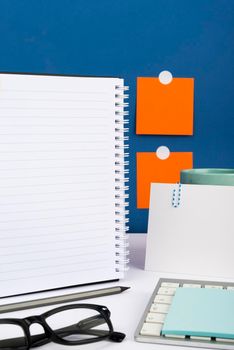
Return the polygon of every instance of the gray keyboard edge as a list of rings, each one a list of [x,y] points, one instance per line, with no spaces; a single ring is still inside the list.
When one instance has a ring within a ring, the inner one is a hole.
[[[214,340],[207,340],[209,341],[191,339],[187,338],[183,339],[175,338],[172,337],[168,338],[162,335],[158,336],[154,336],[144,335],[140,334],[141,331],[152,304],[155,298],[162,283],[179,283],[180,285],[187,284],[198,284],[203,287],[206,285],[222,286],[224,289],[228,287],[234,287],[234,283],[230,282],[210,281],[201,280],[185,279],[180,279],[160,278],[149,300],[134,334],[134,339],[139,342],[160,344],[182,346],[195,347],[202,348],[226,350],[234,350],[234,339],[231,343]]]

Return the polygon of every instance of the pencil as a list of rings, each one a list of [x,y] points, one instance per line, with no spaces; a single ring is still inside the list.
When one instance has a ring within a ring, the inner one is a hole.
[[[64,295],[45,298],[32,300],[21,302],[2,305],[0,307],[0,313],[3,313],[23,310],[52,305],[76,301],[105,296],[121,293],[131,287],[127,287],[117,286],[115,287],[107,288],[94,290],[84,291],[86,292],[75,293]]]

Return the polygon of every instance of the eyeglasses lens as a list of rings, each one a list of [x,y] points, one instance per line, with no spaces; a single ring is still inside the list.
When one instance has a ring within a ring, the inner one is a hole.
[[[20,326],[13,324],[0,324],[0,349],[3,350],[17,349],[18,350],[25,349],[27,343],[24,331]]]
[[[101,336],[109,335],[109,327],[104,318],[100,313],[92,309],[80,308],[75,309],[70,309],[59,312],[48,317],[46,320],[47,323],[50,327],[57,335],[61,339],[71,342],[75,342],[83,340],[89,341],[87,340],[95,339]]]

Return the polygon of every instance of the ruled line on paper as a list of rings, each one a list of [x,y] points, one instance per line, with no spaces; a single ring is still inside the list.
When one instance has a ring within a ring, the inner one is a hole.
[[[16,92],[37,93],[35,94],[42,93],[46,93],[71,94],[71,93],[78,94],[98,94],[102,95],[102,96],[106,94],[106,91],[91,91],[86,91],[68,90],[46,90],[48,89],[42,90],[36,90],[29,89],[31,90],[23,89],[23,88],[19,90],[20,89],[8,89],[4,88],[3,91]]]
[[[76,255],[71,255],[55,256],[54,255],[52,259],[47,258],[43,258],[43,263],[44,264],[40,265],[37,263],[41,263],[41,259],[31,259],[29,263],[36,264],[32,266],[42,267],[42,268],[48,264],[50,266],[56,265],[59,263],[56,261],[63,261],[67,262],[73,260],[75,263],[77,260],[77,256],[82,257],[84,263],[85,259],[84,261],[85,257],[87,260],[87,252],[82,254]],[[16,260],[13,262],[5,262],[4,264],[4,268],[0,273],[13,272],[17,271],[23,268],[24,270],[24,265],[28,263],[28,260]],[[105,255],[106,251],[107,250],[103,250],[96,253],[95,252],[95,257],[99,257],[99,261],[101,256]],[[11,265],[15,265],[13,264],[18,264],[17,266],[18,268],[14,270],[11,269]],[[29,268],[26,270],[30,270],[33,268]],[[65,265],[64,263],[61,265]]]
[[[104,271],[102,270],[106,268],[108,261],[109,263],[109,259],[105,259],[107,260],[103,262],[103,265],[98,266],[96,265],[92,267],[88,268],[87,267],[79,269],[69,269],[69,271],[53,272],[46,274],[36,274],[36,277],[35,274],[31,275],[30,277],[35,278],[48,276],[65,275],[73,273],[77,273],[80,272],[84,273],[92,270],[97,272],[99,270]],[[0,279],[1,282],[13,281],[20,280],[25,280],[29,278],[29,275],[24,277],[15,278],[9,279]],[[79,284],[79,278],[77,278],[77,280],[76,284]]]
[[[16,97],[12,98],[0,97],[0,101],[12,101],[10,102],[17,101],[41,101],[58,102],[73,102],[80,103],[78,102],[96,103],[102,103],[107,101],[105,100],[99,100],[77,99],[61,99],[61,97],[56,99],[57,98],[50,98],[52,99],[46,98],[31,98],[27,97],[15,98]]]
[[[3,153],[9,154],[10,153],[16,153],[14,154],[20,153],[21,155],[25,153],[26,154],[36,153],[34,154],[43,153],[49,153],[55,154],[53,153],[58,153],[58,150],[50,149],[51,150],[46,150],[42,149],[40,150],[36,149],[38,150],[18,150],[18,153],[16,149],[16,151],[11,150],[9,151],[5,150],[1,150],[0,155]],[[70,149],[68,150],[63,150],[63,152],[64,154],[69,151],[70,152],[79,152],[83,153],[84,151],[84,149],[79,149],[81,150],[75,149]],[[90,148],[85,150],[88,152],[92,152],[96,150],[97,149],[95,149]],[[103,152],[107,150],[99,147],[99,152]],[[68,155],[67,154],[69,160],[69,153]]]
[[[47,208],[46,207],[39,209],[35,209],[27,210],[28,213],[40,212],[44,212],[62,210],[81,209],[81,208],[83,209],[87,208],[90,209],[94,208],[98,210],[97,205],[81,205],[79,206],[75,205],[77,206],[72,206]],[[10,211],[2,211],[1,204],[0,205],[0,214],[7,214],[12,212]],[[19,210],[14,210],[14,213],[25,213],[25,210],[23,209]],[[103,213],[104,211],[104,209],[109,207],[106,205],[102,205],[101,209]],[[63,203],[64,203],[64,199],[63,201],[61,200],[56,202]],[[27,202],[27,206],[31,204]],[[21,204],[21,208],[23,206],[22,202]],[[2,208],[5,208],[5,204],[4,202],[4,207]],[[75,202],[78,200],[74,200]],[[12,206],[13,206],[12,202],[11,205]],[[43,204],[45,203],[44,201]],[[54,203],[53,201],[52,203]]]
[[[6,232],[10,234],[14,231],[21,232],[26,232],[31,230],[36,233],[40,232],[41,231],[46,232],[50,232],[54,229],[55,231],[59,233],[63,232],[63,228],[64,228],[64,232],[69,232],[69,230],[74,228],[75,227],[77,228],[78,223],[79,225],[80,230],[76,232],[83,232],[84,228],[88,228],[92,235],[93,229],[96,225],[98,230],[99,227],[97,226],[101,224],[105,225],[109,225],[110,220],[106,220],[102,219],[98,220],[96,218],[96,220],[86,223],[88,222],[79,222],[73,221],[75,222],[69,222],[58,224],[47,224],[47,225],[40,223],[40,225],[32,225],[27,227],[23,227],[19,228],[19,227],[14,228],[10,228],[10,227],[4,229],[4,232]]]
[[[66,110],[64,111],[71,110],[83,110],[88,111],[86,110],[101,111],[108,111],[108,109],[106,108],[94,108],[88,107],[90,108],[84,107],[75,107],[77,108],[71,107],[73,108],[65,107],[37,107],[36,110]],[[1,107],[0,105],[0,109],[11,110],[30,110],[34,108],[26,107],[14,107],[10,106],[6,108],[7,107]]]
[[[12,212],[1,212],[1,216],[3,215],[9,219],[5,220],[0,220],[0,226],[2,225],[1,224],[17,222],[19,223],[48,220],[54,219],[69,218],[77,217],[79,220],[79,215],[83,219],[87,218],[85,217],[90,217],[90,215],[94,216],[104,216],[108,210],[104,210],[104,207],[103,209],[98,211],[96,208],[90,208],[90,214],[83,214],[84,208],[78,207],[74,208],[70,208],[72,209],[66,208],[67,209],[59,208],[54,209],[48,210],[50,209],[42,210],[44,209],[39,210],[27,211],[28,215],[26,215],[26,210],[23,212],[17,212],[13,215]],[[75,214],[69,215],[64,215],[65,212],[70,213],[68,212],[72,212]],[[82,222],[84,221],[80,221],[78,222]]]
[[[46,252],[52,252],[51,257],[57,250],[61,250],[61,255],[62,257],[62,249],[63,247],[63,251],[68,251],[71,247],[70,242],[68,242],[64,240],[58,243],[54,246],[53,247],[53,243],[50,242],[46,245],[39,245],[39,249],[35,249],[35,246],[15,247],[12,248],[11,252],[14,257],[18,255],[24,254],[25,255],[38,254],[38,252],[40,252],[39,257],[40,255],[43,259],[43,253]],[[100,249],[107,249],[105,253],[108,253],[108,248],[110,245],[110,241],[102,241],[102,242],[98,244],[93,244],[90,240],[90,244],[84,243],[86,242],[82,242],[76,241],[78,242],[72,242],[74,246],[73,248],[76,248],[77,256],[77,262],[79,262],[79,255],[80,251],[81,253],[85,252],[88,254],[90,251],[90,254],[98,253]],[[9,256],[9,251],[5,252],[6,248],[2,250],[3,258],[5,253],[5,257]],[[1,268],[4,268],[4,265],[1,265]]]
[[[54,194],[58,195],[63,194],[74,194],[81,191],[77,190],[71,190],[69,191],[65,191],[47,192],[41,192],[39,193],[40,197],[41,195]],[[101,197],[100,196],[96,197],[90,196],[85,197],[79,196],[79,199],[83,200],[84,199],[102,199],[106,199],[106,195]],[[19,195],[14,193],[13,194],[3,195],[0,196],[0,201],[3,197],[10,198],[17,196],[18,197]],[[21,193],[21,197],[30,196],[30,198],[32,193]],[[30,203],[39,203],[36,201],[34,201]],[[52,202],[54,200],[52,200],[48,202]],[[24,202],[23,202],[24,204],[26,203]],[[17,202],[20,203],[22,202]],[[96,192],[98,192],[97,190]],[[64,200],[63,198],[62,200]],[[41,200],[40,202],[42,202]]]
[[[54,200],[55,199],[51,200],[31,201],[23,202],[21,201],[16,204],[20,203],[20,205],[28,204],[30,205],[34,204],[38,204],[43,203],[43,204],[50,203],[64,202],[64,196],[63,198]],[[70,201],[79,201],[79,200],[83,202],[83,200],[84,198],[71,199],[69,198]],[[95,199],[101,200],[106,199],[106,196],[102,196],[102,197],[99,196]],[[12,203],[13,202],[6,203],[4,200],[4,207],[8,205],[12,205]],[[65,192],[56,192],[57,196],[60,193],[60,194],[64,193],[68,193],[66,190]],[[14,194],[14,195],[10,196],[8,195],[9,196],[4,195],[4,197],[12,197],[19,196]],[[84,205],[84,206],[82,204],[82,207],[85,207],[89,208],[91,206],[87,205],[89,206]],[[85,196],[85,199],[93,199],[93,197],[90,197],[86,198]],[[74,194],[73,190],[72,192],[71,190],[70,193]],[[0,201],[2,198],[2,196],[0,196]],[[40,195],[44,195],[41,192]],[[13,203],[16,203],[14,198],[14,202]],[[25,196],[26,196],[26,194],[22,194]],[[48,194],[47,192],[44,194]],[[21,200],[21,197],[20,198]]]
[[[87,179],[85,180],[81,179],[82,173],[76,170],[79,168],[71,168],[71,170],[68,166],[65,170],[63,166],[56,168],[58,174],[56,175],[53,168],[49,168],[45,167],[40,169],[40,173],[38,170],[26,168],[22,169],[20,168],[16,169],[14,168],[10,168],[7,170],[17,174],[17,176],[6,176],[6,174],[0,175],[1,180],[3,185],[5,185],[7,180],[12,180],[17,179],[21,180],[23,179],[27,180],[39,179],[43,180],[42,185],[47,177],[49,180],[52,176],[58,180],[62,178],[69,177],[69,181],[73,183],[81,184],[89,182],[91,184],[96,182]],[[86,173],[87,177],[91,177],[94,175],[104,175],[102,167],[98,167],[88,166],[89,172],[90,173]],[[30,172],[27,176],[23,176],[24,169]],[[106,180],[102,180],[99,184],[103,184]],[[47,171],[50,172],[49,175],[44,173]],[[109,176],[103,176],[103,178],[107,178]],[[82,166],[86,167],[86,163]],[[12,183],[15,181],[11,181]]]
[[[89,239],[93,240],[93,237],[89,238],[86,237],[82,238],[78,237],[80,238],[68,239],[66,239],[66,243],[69,242],[78,242],[85,241],[83,242],[88,243],[87,241],[91,240]],[[22,243],[22,242],[19,244],[14,244],[14,248],[19,247],[25,247],[34,246],[34,243],[30,242],[31,243]],[[45,242],[37,242],[37,246],[39,245],[41,246],[49,244],[54,242],[53,240],[49,240],[47,238]],[[2,245],[1,243],[1,249],[6,248],[10,248],[13,246],[11,245]],[[106,237],[106,235],[97,235],[98,240],[100,238]],[[88,244],[87,245],[88,247]]]
[[[57,233],[52,233],[54,234],[49,233],[45,232],[47,233],[34,234],[22,235],[20,233],[19,237],[22,238],[28,238],[41,237],[46,236],[46,238],[51,237],[68,235],[77,234],[77,231],[65,231],[67,232]],[[15,237],[10,237],[9,234],[5,236],[1,236],[1,240],[5,240],[4,239],[8,240],[15,239]],[[107,227],[103,227],[101,228],[97,228],[99,229],[95,230],[95,233],[99,233],[99,231],[102,232],[107,230]],[[82,229],[82,234],[85,233],[90,232],[90,229],[86,230]],[[80,236],[80,233],[79,234]]]
[[[61,129],[61,131],[59,132],[52,132],[50,129],[47,133],[43,130],[40,132],[37,130],[42,127],[35,126],[31,128],[28,127],[28,131],[29,132],[25,132],[27,128],[27,127],[23,127],[21,128],[25,131],[19,133],[19,129],[14,132],[2,132],[2,129],[6,128],[10,129],[12,127],[7,127],[3,126],[0,131],[0,135],[3,136],[27,136],[25,135],[35,136],[72,136],[70,135],[79,137],[79,135],[84,135],[84,131],[83,133],[82,130],[76,130],[74,131],[74,124],[71,129],[73,129],[73,131],[71,132],[66,132],[63,130],[67,127],[65,126],[58,127],[55,129]],[[92,132],[87,132],[86,136],[91,136],[96,135],[97,137],[97,131],[95,130]],[[108,133],[106,132],[100,132],[99,131],[98,136],[102,137],[108,135]],[[36,129],[35,132],[32,133],[32,128]]]
[[[37,184],[29,185],[31,184],[27,185],[25,184],[21,186],[20,187],[36,187],[34,186],[38,187],[51,186],[52,184],[48,183],[49,184],[44,183],[42,184]],[[65,183],[63,182],[64,183],[56,182],[58,183],[53,183],[53,185],[53,186],[62,185],[60,184],[67,185],[72,185],[81,183],[79,182],[72,181],[70,182]],[[11,186],[13,185],[6,186],[5,183],[3,187],[6,188],[6,187],[13,188],[19,187],[20,186]],[[1,183],[0,186],[1,188]],[[93,191],[95,190],[90,190]]]
[[[32,259],[36,257],[43,259],[44,257],[48,256],[48,258],[53,258],[54,255],[62,257],[66,257],[66,253],[65,255],[63,255],[64,251],[65,250],[61,247],[54,249],[56,250],[51,251],[51,246],[50,249],[39,249],[36,251],[18,251],[14,250],[14,254],[13,257],[17,259],[21,259],[20,258],[24,259],[25,256],[30,258]],[[86,246],[82,246],[82,252],[79,248],[78,250],[79,246],[69,247],[66,248],[66,252],[69,254],[77,252],[76,253],[75,255],[78,259],[83,257],[83,255],[87,255],[87,251],[83,248],[88,248],[90,254],[98,253],[103,250],[106,252],[106,250],[108,247],[108,243],[101,243],[103,244],[94,245],[90,244],[88,247]],[[12,254],[7,253],[2,255],[6,260],[11,258]],[[26,261],[30,261],[30,259],[28,260]],[[60,254],[58,255],[55,254]]]
[[[41,229],[45,228],[58,227],[64,226],[66,227],[71,225],[73,226],[75,224],[81,224],[83,223],[78,222],[74,222],[76,223],[67,223],[63,225],[61,224],[57,225],[59,224],[47,225],[49,224],[44,225],[30,226],[26,228],[25,227],[25,231],[27,228],[28,230],[32,229],[36,229],[40,228]],[[93,222],[93,223],[108,222],[108,220],[104,221],[106,220],[96,220],[94,221]],[[19,229],[17,228],[9,228],[6,230],[10,231],[14,231],[13,230],[17,231]],[[84,223],[82,224],[86,224],[86,222]]]
[[[72,269],[68,269],[68,266],[77,266],[77,263],[67,264],[65,263],[61,265],[57,263],[57,269],[56,266],[52,266],[39,268],[31,268],[22,271],[22,273],[20,273],[17,269],[16,271],[0,273],[0,275],[2,274],[6,274],[8,278],[6,279],[0,279],[0,281],[5,281],[10,280],[9,276],[10,274],[14,274],[18,277],[12,278],[12,280],[20,279],[24,279],[24,277],[35,277],[35,270],[37,275],[38,276],[42,276],[58,274],[66,273],[70,273]],[[87,266],[87,262],[83,263],[79,264],[80,269],[76,267],[75,272],[83,271],[81,272],[86,271],[90,269],[103,268],[106,266],[109,260],[108,258],[97,260],[93,260],[92,263],[93,264],[89,263],[91,265],[88,269]],[[43,273],[38,273],[38,271],[42,271],[44,270],[48,271],[51,270],[51,272],[47,274]],[[60,272],[56,273],[59,269],[60,267]]]
[[[17,170],[29,170],[27,169],[33,170],[37,170],[46,169],[48,170],[53,169],[64,169],[64,165],[62,164],[59,166],[50,166],[42,164],[42,166],[40,167],[36,166],[30,167],[28,163],[29,161],[32,162],[37,163],[42,160],[45,162],[50,162],[50,164],[54,161],[56,162],[57,159],[53,159],[51,158],[49,159],[36,159],[38,160],[33,159],[28,161],[23,160],[19,160],[17,161],[21,163],[20,166],[20,167],[13,164],[11,165],[15,167],[13,168],[8,168],[4,167],[0,170],[2,171]],[[66,165],[66,169],[76,169],[80,166],[77,165],[74,165],[74,160],[97,160],[97,161],[101,159],[102,160],[106,159],[107,161],[107,157],[102,157],[97,159],[96,157],[87,157],[89,158],[83,157],[80,157],[76,158],[63,160],[66,162],[64,163],[70,163],[68,162],[72,161],[72,165],[70,165],[64,164]],[[21,164],[24,163],[28,165],[27,168],[25,165],[23,168]],[[16,160],[14,161],[11,160],[10,162],[8,159],[8,162],[16,163],[14,162],[18,160]],[[1,167],[1,162],[0,165]]]
[[[34,254],[51,253],[51,249],[47,249],[39,250],[41,249],[34,251],[32,251],[33,255]],[[107,246],[107,243],[103,244],[103,243],[98,244],[94,244],[90,243],[88,247],[90,248],[88,249],[100,247]],[[77,251],[77,249],[81,246],[77,245],[79,246],[66,247],[66,251],[70,251],[73,250]],[[25,250],[24,252],[20,251],[21,252],[14,252],[14,256],[23,255],[24,257],[25,253]],[[64,250],[63,246],[62,248],[58,249],[58,248],[53,249],[53,252],[63,252]],[[12,256],[12,254],[6,253],[8,254],[1,253],[1,256],[5,257]],[[29,252],[31,253],[31,251]]]
[[[89,250],[90,254],[97,253],[99,252],[100,248],[101,247],[108,247],[107,242],[103,241],[106,237],[106,236],[102,235],[98,236],[97,234],[97,236],[90,238],[90,240],[84,242],[84,239],[80,239],[74,240],[71,239],[68,241],[64,239],[59,243],[66,243],[72,242],[76,245],[77,249],[76,248],[77,253],[76,257],[80,256],[80,253],[85,250],[86,252],[86,248]],[[30,250],[26,250],[37,243],[41,249],[42,253],[44,252],[44,247],[50,247],[52,250],[53,244],[53,240],[49,240],[43,243],[39,242],[33,240],[31,244],[27,244],[26,246],[18,244],[13,244],[15,245],[11,246],[11,251],[14,256],[18,253],[19,249],[21,252],[21,248],[22,248],[26,255],[30,254]],[[97,239],[95,238],[102,240],[102,243],[103,244],[95,245],[93,246],[89,244],[94,238]],[[53,259],[53,257],[57,250],[54,246],[53,253],[53,254],[51,250],[51,259]],[[3,266],[4,262],[1,262],[0,269],[1,270]],[[35,254],[37,254],[38,250],[34,250],[36,251],[33,251],[35,258]],[[78,243],[83,245],[80,248],[78,245]],[[62,258],[64,254],[60,254],[60,258]],[[3,252],[4,254],[4,249],[8,247],[3,247]],[[98,252],[96,249],[98,246],[99,248]],[[93,251],[92,248],[96,248]],[[82,251],[79,250],[82,249]],[[65,249],[66,251],[66,246]],[[87,256],[87,251],[86,254]]]
[[[28,260],[18,260],[12,261],[12,260],[8,262],[4,262],[4,265],[12,265],[17,263],[18,264],[23,263],[21,264],[28,262]],[[87,255],[87,253],[85,252],[83,253],[76,254],[70,255],[62,255],[62,258],[77,258],[78,256],[82,256],[82,257]],[[48,261],[52,259],[55,260],[59,260],[61,259],[61,255],[56,255],[58,256],[54,256],[51,258],[43,258],[43,260]],[[94,254],[96,255],[102,255],[106,253],[106,250],[101,250],[97,253]],[[30,262],[40,262],[41,260],[41,258],[37,258],[39,259],[30,259]]]
[[[28,216],[26,215],[24,210],[24,216],[27,218],[21,219],[22,211],[18,217],[14,211],[14,219],[10,218],[7,220],[0,220],[0,224],[7,223],[17,222],[19,223],[35,221],[39,221],[55,219],[67,218],[71,218],[75,217],[79,219],[82,217],[82,219],[88,217],[92,214],[92,217],[99,216],[99,217],[103,216],[104,217],[106,213],[102,208],[94,208],[97,210],[93,211],[90,211],[90,213],[85,213],[81,212],[81,208],[79,207],[74,208],[70,207],[72,208],[65,208],[67,209],[60,208],[49,210],[36,210],[29,212]],[[66,213],[70,213],[68,212],[73,212],[73,214],[69,215],[63,215]],[[4,213],[5,215],[10,214],[12,214],[12,212],[8,213]],[[35,214],[39,214],[35,216],[32,215]],[[83,220],[79,221],[77,222],[83,222],[81,221]],[[54,215],[54,213],[56,214],[58,215]]]
[[[19,236],[20,235],[22,234],[19,232],[23,232],[24,235],[26,231],[27,232],[31,232],[30,230],[34,229],[34,232],[39,232],[43,235],[48,233],[52,229],[57,229],[58,234],[62,232],[68,232],[69,234],[69,230],[72,226],[77,228],[77,222],[72,222],[74,223],[59,225],[40,225],[21,228],[11,228],[13,229],[7,228],[9,229],[4,230],[4,232],[10,234],[8,235],[14,234],[15,230]],[[94,230],[97,226],[97,230],[99,230],[98,224],[104,224],[109,225],[109,221],[105,220],[98,220],[100,221],[95,221],[91,223],[83,222],[84,223],[79,223],[79,230],[77,230],[78,234],[79,232],[90,232],[91,237],[94,231]],[[60,231],[64,226],[66,229],[66,231]],[[89,230],[86,231],[85,228],[89,227]],[[29,237],[33,237],[34,233],[33,234]],[[43,234],[40,232],[45,232]]]
[[[64,115],[53,115],[55,116],[47,115],[33,115],[25,116],[27,115],[22,116],[8,115],[4,116],[1,112],[1,116],[8,119],[8,118],[12,119],[27,118],[31,120],[31,123],[34,119],[31,118],[37,118],[44,119],[49,120],[47,119],[52,119],[57,121],[59,119],[63,119],[64,121]],[[66,122],[67,124],[67,120],[72,119],[82,121],[80,120],[95,119],[96,121],[97,117],[98,116],[89,115],[91,116],[85,115],[86,116],[76,114],[75,116],[67,116],[66,118]],[[109,116],[107,115],[103,115],[102,113],[102,116],[99,116],[98,119],[102,120],[106,120]],[[99,126],[101,125],[99,124],[98,124]],[[2,109],[4,109],[3,107]],[[94,125],[95,127],[95,124]],[[104,124],[103,125],[104,127]]]
[[[29,271],[42,270],[47,269],[47,270],[54,267],[59,268],[59,267],[72,266],[76,265],[77,261],[73,262],[64,262],[61,264],[55,262],[55,264],[49,264],[49,266],[43,265],[36,267],[24,267],[23,272],[27,273]],[[11,270],[11,269],[4,271],[0,271],[0,274],[3,274],[7,273],[7,274],[15,272],[22,271],[20,267]],[[108,260],[103,258],[99,259],[92,259],[92,264],[100,263],[104,263]],[[84,264],[88,262],[85,260],[82,261],[83,265]]]
[[[89,141],[69,141],[71,142],[60,141],[48,142],[47,140],[46,144],[50,145],[51,144],[55,145],[56,144],[88,144],[91,142]],[[8,142],[8,144],[17,144],[15,145],[24,144],[39,144],[42,142],[38,141],[30,141],[24,142],[20,141],[22,142]],[[102,139],[101,141],[95,141],[95,143],[99,143],[103,144],[104,143]],[[0,144],[6,144],[6,142],[2,142],[0,139]]]
[[[16,162],[26,162],[28,165],[28,162],[33,162],[38,163],[38,161],[56,161],[59,159],[53,158],[34,158],[30,159],[10,159],[12,160],[6,159],[1,159],[1,162],[10,162],[14,164]],[[82,156],[84,157],[80,157],[66,158],[62,159],[62,160],[67,162],[77,160],[93,160],[98,158],[94,156]],[[59,166],[51,166],[46,168],[51,169],[49,168],[53,169],[62,168],[65,166],[61,165]],[[35,170],[41,169],[41,167],[36,167],[34,166],[29,169]],[[101,157],[97,159],[99,160],[103,160],[108,158],[106,157]],[[78,166],[74,165],[70,165],[69,168],[75,168]],[[6,170],[6,171],[10,169],[4,168],[3,167],[2,171]],[[19,168],[15,165],[15,169],[17,169]],[[21,168],[18,169],[28,169],[29,168]],[[0,156],[2,155],[0,151]]]
[[[73,214],[71,215],[65,215],[53,216],[39,217],[35,219],[31,219],[31,218],[27,220],[27,219],[5,220],[0,220],[0,225],[1,223],[14,222],[28,222],[36,220],[38,221],[43,220],[57,219],[66,218],[70,218],[77,217],[77,214]],[[105,215],[102,210],[100,213],[93,213],[92,216],[96,216],[96,215],[100,216],[101,215],[105,216]],[[87,214],[82,213],[82,218],[88,216],[86,217],[90,217],[90,215],[89,213],[85,213]]]
[[[86,140],[81,140],[77,141],[73,140],[67,142],[63,140],[58,140],[58,136],[56,135],[56,140],[52,141],[48,141],[48,137],[41,141],[35,139],[31,140],[28,137],[28,140],[18,140],[18,142],[13,140],[7,142],[7,143],[2,140],[8,135],[2,136],[0,141],[1,147],[1,153],[15,153],[17,156],[22,153],[29,154],[34,152],[37,153],[42,153],[46,151],[46,148],[48,148],[48,154],[52,154],[62,152],[64,156],[66,151],[69,159],[69,151],[74,153],[78,150],[77,155],[86,151],[93,152],[94,154],[95,150],[90,147],[90,143]],[[96,138],[95,142],[96,146],[96,152],[101,152],[104,143],[103,139],[99,139]],[[13,150],[16,146],[19,148],[17,152],[13,152]],[[28,149],[30,146],[31,150]]]
[[[5,179],[19,179],[23,177],[25,179],[44,178],[50,178],[50,176],[48,175],[36,175],[22,176],[24,175],[18,176],[4,176],[0,175],[0,179],[4,180]],[[53,178],[64,178],[65,176],[76,177],[76,173],[73,172],[69,174],[62,174],[54,175],[53,173]],[[99,173],[95,170],[97,170],[94,165],[90,164],[84,167],[91,169],[94,168],[96,173],[104,175],[105,173],[103,172]],[[90,182],[86,180],[87,181],[81,181],[81,184],[82,183],[89,182],[87,183],[92,183],[92,181],[90,181]],[[46,167],[42,169],[45,170],[54,169],[52,168],[48,168]],[[56,169],[63,169],[63,166],[55,168]],[[89,173],[91,174],[85,174],[88,175],[93,175],[93,173]],[[22,170],[20,169],[15,169],[15,171],[18,170]],[[72,169],[75,169],[75,167],[72,167]],[[75,182],[79,184],[80,182]],[[9,169],[7,170],[11,170],[13,169]],[[78,168],[77,166],[76,169]],[[67,168],[66,169],[67,171]]]

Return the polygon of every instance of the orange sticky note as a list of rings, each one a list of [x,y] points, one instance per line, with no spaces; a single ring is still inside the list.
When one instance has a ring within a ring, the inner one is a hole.
[[[193,135],[193,120],[194,98],[194,78],[173,78],[171,82],[167,85],[162,84],[158,78],[139,77],[137,80],[137,110],[136,133],[139,134],[149,134],[172,135]]]
[[[158,158],[155,152],[138,152],[137,155],[137,208],[149,208],[150,192],[150,185],[152,182],[167,183],[175,183],[180,181],[180,171],[186,169],[191,169],[193,166],[193,152],[171,152],[168,158],[164,160]]]

